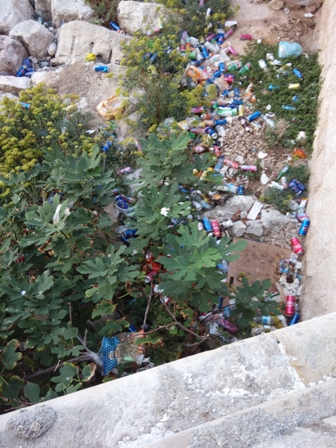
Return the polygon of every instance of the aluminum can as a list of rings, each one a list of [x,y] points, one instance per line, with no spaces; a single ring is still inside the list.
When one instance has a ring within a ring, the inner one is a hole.
[[[251,165],[241,165],[240,168],[243,171],[247,171],[256,172],[257,170],[257,166]]]
[[[224,164],[230,167],[230,168],[237,169],[239,168],[239,164],[228,159],[225,159],[224,162]]]
[[[240,40],[252,40],[252,35],[250,34],[241,34],[240,36]]]
[[[298,221],[303,222],[304,220],[308,220],[310,223],[309,219],[308,215],[307,215],[303,212],[299,210],[297,213],[296,217]]]
[[[240,97],[240,89],[237,87],[235,87],[234,90],[234,96],[238,98]]]
[[[297,323],[298,323],[298,322],[300,318],[300,314],[297,312],[295,312],[292,318],[289,323],[289,326],[294,325]]]
[[[299,255],[304,253],[302,252],[304,252],[301,244],[298,238],[292,238],[291,240],[292,248],[293,252]]]
[[[28,103],[20,102],[20,104],[23,108],[28,109],[29,109],[31,105]]]
[[[302,222],[301,226],[298,232],[298,234],[302,236],[306,236],[310,223],[310,220],[308,219],[304,219]]]
[[[203,225],[205,230],[208,232],[212,232],[212,227],[210,222],[208,218],[204,217],[205,218],[202,218]]]
[[[233,34],[234,30],[233,26],[232,28],[231,28],[225,33],[224,34],[224,39],[228,39],[228,37],[229,37]],[[236,54],[238,54],[237,52]]]
[[[268,90],[272,91],[280,89],[280,86],[276,86],[272,84],[271,83],[268,87]]]
[[[229,52],[235,56],[239,55],[238,54],[238,52],[230,45],[228,48]],[[225,38],[227,38],[226,35],[229,33],[225,33],[224,37],[225,35]]]
[[[137,230],[135,229],[130,229],[126,230],[126,231],[122,233],[122,237],[126,239],[134,238],[136,234]]]
[[[224,71],[225,71],[226,67],[225,69],[225,65],[224,62],[219,62],[218,66],[219,70]]]
[[[287,105],[282,105],[282,109],[289,111],[295,111],[296,109],[295,107]]]
[[[155,270],[151,271],[145,276],[144,280],[146,283],[150,283],[153,279],[154,277],[158,275],[158,271],[153,271]]]
[[[215,120],[214,125],[217,126],[221,126],[229,123],[228,122],[226,119],[218,119],[220,120]]]
[[[280,185],[284,187],[284,189],[287,189],[288,187],[288,182],[286,177],[284,176],[280,178]]]
[[[209,127],[205,129],[205,131],[211,138],[215,139],[219,136],[218,135],[212,128]]]
[[[286,301],[285,314],[288,316],[293,316],[295,312],[295,308],[296,298],[295,296],[286,296]]]
[[[196,114],[203,113],[204,111],[204,107],[202,106],[198,107],[195,107],[191,109],[191,112]]]
[[[293,70],[293,74],[295,74],[299,79],[303,79],[303,75],[298,69],[294,68]]]
[[[131,173],[132,170],[129,166],[118,170],[117,169],[117,174],[122,174],[122,175]]]
[[[108,73],[108,67],[103,65],[98,65],[94,67],[94,69],[97,73],[98,72]]]
[[[267,68],[267,66],[266,62],[262,59],[261,58],[258,62],[259,65],[262,70],[266,70]]]
[[[198,229],[199,231],[203,231],[204,230],[204,226],[202,222],[200,220],[198,223]]]
[[[243,185],[239,185],[238,187],[237,194],[240,195],[244,195],[244,187]]]
[[[219,33],[215,38],[218,44],[219,45],[223,44],[225,39],[224,33]]]
[[[204,47],[203,46],[201,50],[203,55],[205,58],[208,58],[210,55],[206,48]]]
[[[119,208],[127,210],[129,208],[129,204],[127,200],[122,196],[124,195],[117,195],[115,199],[115,203]]]
[[[293,90],[298,90],[300,87],[300,83],[292,83],[288,85],[288,89]]]
[[[238,115],[239,117],[243,117],[244,115],[244,105],[239,105],[238,110]]]
[[[296,196],[297,196],[301,195],[304,190],[305,190],[305,186],[296,179],[294,179],[288,184],[289,188],[290,188],[295,192]]]
[[[113,143],[109,140],[107,140],[102,148],[102,151],[106,152],[111,148],[112,144]]]
[[[215,237],[220,237],[221,235],[220,227],[218,221],[216,220],[212,220],[211,223],[212,230]]]
[[[261,116],[261,112],[259,111],[257,111],[247,117],[247,119],[250,123],[251,122],[260,117]]]

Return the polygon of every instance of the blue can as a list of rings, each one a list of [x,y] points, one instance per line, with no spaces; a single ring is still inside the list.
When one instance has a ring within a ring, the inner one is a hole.
[[[121,30],[119,26],[119,25],[116,24],[116,23],[112,21],[111,20],[110,25],[113,29],[117,31]]]
[[[224,156],[223,158],[222,156],[218,158],[217,163],[214,168],[214,171],[218,172],[222,169],[224,162]]]
[[[219,136],[218,135],[212,128],[209,127],[205,129],[205,131],[211,138],[215,139]]]
[[[300,314],[296,312],[295,312],[289,323],[289,327],[290,326],[297,324],[300,318]]]
[[[308,219],[304,219],[302,222],[301,226],[298,232],[298,234],[302,236],[306,236],[310,223],[310,220]]]
[[[20,102],[20,104],[23,108],[28,109],[29,109],[31,105],[28,103]]]
[[[239,98],[240,96],[240,89],[237,87],[234,88],[234,93],[235,97]]]
[[[251,122],[258,118],[262,115],[260,111],[257,111],[255,112],[249,116],[247,118],[248,121]]]
[[[238,106],[243,105],[243,100],[237,99],[233,99],[230,106],[231,107],[233,106],[234,107]]]
[[[129,229],[127,230],[122,233],[122,237],[126,239],[134,238],[136,237],[137,229]]]
[[[272,84],[270,84],[268,88],[268,90],[272,91],[280,89],[280,86],[276,86]]]
[[[213,73],[213,78],[219,78],[223,73],[223,69],[222,71],[221,69]]]
[[[299,79],[303,79],[303,75],[298,69],[294,68],[293,70],[293,74],[295,74]]]
[[[97,73],[98,72],[108,73],[108,67],[103,65],[98,65],[94,67],[94,69]]]
[[[225,33],[220,33],[215,36],[215,40],[217,41],[218,45],[219,45],[223,44],[225,39],[224,34]]]
[[[212,232],[212,229],[211,224],[208,218],[204,217],[205,218],[202,218],[203,225],[205,230],[208,232]]]
[[[282,105],[282,109],[289,111],[295,111],[296,109],[295,107],[287,105]]]
[[[129,203],[124,199],[122,195],[117,195],[115,199],[115,204],[120,208],[126,210],[129,208]]]
[[[294,179],[288,184],[289,188],[291,188],[297,196],[301,195],[304,190],[305,190],[305,186],[300,182],[296,179]]]
[[[210,56],[209,53],[205,47],[201,47],[203,48],[201,50],[204,57],[204,58],[208,58]]]
[[[244,195],[244,187],[243,185],[239,185],[238,187],[237,194],[240,195]]]
[[[218,67],[220,70],[225,71],[225,66],[224,62],[219,62]]]
[[[102,151],[106,152],[111,148],[112,144],[113,143],[109,140],[107,140],[102,148]]]
[[[229,96],[230,90],[226,89],[222,92],[222,95],[224,98]]]
[[[229,122],[225,119],[218,119],[220,120],[215,120],[215,126],[221,126],[226,124]]]

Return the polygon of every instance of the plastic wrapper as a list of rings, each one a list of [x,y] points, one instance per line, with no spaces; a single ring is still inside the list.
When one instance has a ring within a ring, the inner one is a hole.
[[[107,375],[114,369],[118,367],[118,365],[133,362],[137,363],[139,366],[142,363],[144,356],[142,352],[141,346],[135,344],[135,341],[139,338],[143,337],[143,333],[122,333],[111,338],[104,337],[98,355],[103,362],[103,375]]]
[[[278,52],[278,56],[281,60],[281,58],[296,57],[300,56],[302,53],[302,49],[301,45],[295,42],[294,43],[288,42],[279,42]]]
[[[122,99],[115,95],[113,95],[106,100],[98,104],[96,108],[99,114],[106,120],[110,120],[114,119],[117,114],[123,112],[124,108],[122,104]]]

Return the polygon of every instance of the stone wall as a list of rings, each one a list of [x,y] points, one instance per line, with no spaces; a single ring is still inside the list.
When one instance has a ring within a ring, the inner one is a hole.
[[[313,156],[311,162],[311,175],[309,189],[309,201],[307,213],[311,220],[311,225],[306,240],[306,255],[304,260],[305,270],[305,277],[303,281],[304,288],[300,302],[303,319],[308,319],[312,317],[322,315],[336,310],[336,279],[335,271],[336,265],[336,236],[335,232],[336,214],[336,96],[335,88],[336,68],[336,53],[335,49],[336,43],[335,25],[336,19],[336,4],[334,0],[325,0],[322,9],[320,40],[320,61],[323,66],[322,75],[324,79],[322,90],[320,96],[320,102],[319,125],[317,130]]]

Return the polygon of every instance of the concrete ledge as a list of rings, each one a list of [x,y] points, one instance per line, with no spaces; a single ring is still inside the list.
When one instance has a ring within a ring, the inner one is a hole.
[[[293,391],[304,390],[312,379],[316,382],[332,376],[335,370],[336,348],[336,313],[281,330],[239,342],[114,381],[5,415],[0,418],[0,448],[22,447],[50,448],[62,446],[74,448],[95,447],[99,448],[126,447],[131,441],[138,440],[145,446],[172,434],[186,430],[260,404],[284,397]],[[56,421],[40,438],[23,440],[7,427],[9,420],[34,411],[42,406],[48,406],[56,412]],[[328,341],[328,351],[322,349]]]

